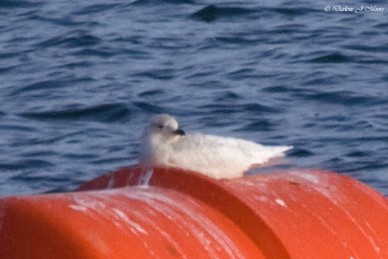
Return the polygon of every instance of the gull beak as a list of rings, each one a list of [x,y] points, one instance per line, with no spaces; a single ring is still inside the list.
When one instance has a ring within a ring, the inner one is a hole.
[[[184,136],[182,135],[185,135],[185,132],[181,129],[178,129],[174,131],[174,134],[180,135]]]

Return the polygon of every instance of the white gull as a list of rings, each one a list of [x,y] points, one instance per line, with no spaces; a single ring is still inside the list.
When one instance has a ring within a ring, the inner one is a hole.
[[[208,135],[197,133],[186,134],[179,126],[175,118],[166,114],[152,116],[143,133],[140,148],[140,157],[139,161],[140,165],[161,166],[174,167],[194,171],[217,179],[241,177],[245,171],[253,167],[257,167],[266,163],[270,160],[276,158],[283,157],[286,151],[292,149],[292,146],[264,146],[260,144],[241,139]]]

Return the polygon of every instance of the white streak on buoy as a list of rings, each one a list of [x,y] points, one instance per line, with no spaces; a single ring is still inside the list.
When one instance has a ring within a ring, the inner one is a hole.
[[[152,178],[153,174],[153,169],[151,168],[147,168],[145,171],[140,174],[138,184],[144,187],[149,187],[149,183],[151,178]]]
[[[276,198],[275,201],[276,203],[283,207],[287,208],[287,206],[285,202],[281,199],[280,198]]]

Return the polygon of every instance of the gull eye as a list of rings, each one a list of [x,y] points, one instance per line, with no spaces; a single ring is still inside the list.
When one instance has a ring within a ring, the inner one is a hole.
[[[165,126],[161,125],[156,126],[160,129],[164,129],[162,128]]]

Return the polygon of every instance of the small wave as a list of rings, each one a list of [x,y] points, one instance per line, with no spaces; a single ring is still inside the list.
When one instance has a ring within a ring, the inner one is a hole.
[[[94,4],[85,7],[72,13],[74,15],[83,15],[96,14],[102,12],[106,12],[110,9],[114,8],[121,5],[118,3],[111,3],[109,4]]]
[[[132,1],[131,5],[153,5],[170,4],[176,4],[174,5],[181,4],[192,4],[195,2],[192,0],[137,0],[133,2]]]
[[[362,151],[352,151],[352,152],[345,154],[347,155],[345,156],[358,158],[363,157],[367,157],[370,155],[366,152]]]
[[[367,52],[376,53],[380,53],[378,52],[384,53],[388,52],[388,47],[387,45],[383,45],[375,46],[371,45],[355,44],[351,44],[349,45],[345,45],[342,47],[352,50],[356,50],[362,52]]]
[[[245,17],[249,15],[255,14],[260,15],[265,15],[272,14],[286,16],[298,16],[312,13],[318,10],[307,8],[303,8],[283,7],[279,8],[257,7],[253,8],[243,7],[222,7],[212,4],[206,6],[192,14],[190,17],[202,21],[209,22],[209,23],[221,18],[240,17]]]
[[[380,29],[388,29],[388,22],[381,22],[383,23],[379,23],[374,26],[375,28]]]
[[[353,62],[353,58],[347,56],[340,53],[334,53],[326,55],[325,55],[309,60],[309,62],[314,63],[346,63]]]
[[[230,72],[229,71],[226,75],[231,78],[241,79],[242,78],[256,78],[263,77],[263,75],[260,75],[256,70],[251,68],[249,69],[245,68],[241,68],[241,69],[234,70]],[[237,39],[239,39],[238,37]]]
[[[55,25],[57,25],[65,27],[75,27],[87,24],[91,24],[88,22],[80,22],[75,20],[70,17],[72,16],[54,17],[48,17],[37,14],[34,13],[36,12],[33,12],[26,15],[25,19],[28,20],[41,21],[39,22],[47,23]]]
[[[14,181],[29,182],[39,182],[43,185],[47,185],[46,184],[51,187],[49,188],[52,189],[53,185],[58,185],[66,186],[64,185],[72,180],[68,176],[52,175],[47,175],[47,173],[41,172],[36,172],[38,173],[32,172],[30,172],[26,174],[18,174],[10,178],[10,180]]]
[[[54,80],[42,80],[44,81],[34,82],[27,85],[16,89],[9,93],[9,96],[17,96],[30,92],[42,90],[49,90],[52,88],[56,88],[64,86],[68,84],[64,81]]]
[[[261,35],[248,35],[236,34],[238,35],[226,36],[216,36],[215,39],[218,42],[225,45],[226,43],[228,46],[232,46],[251,45],[257,45],[257,43],[261,38],[262,40]]]
[[[69,108],[64,110],[60,110],[37,112],[27,112],[19,114],[21,116],[41,120],[90,120],[94,121],[107,122],[126,121],[130,115],[132,113],[125,104],[119,103],[114,104],[106,104],[98,105],[90,107],[82,108]]]
[[[18,65],[10,65],[12,66],[0,67],[0,74],[5,74],[15,69],[16,68],[21,67]]]
[[[225,102],[232,101],[234,102],[242,98],[241,97],[239,94],[238,94],[234,92],[230,91],[222,91],[219,96],[214,100],[217,102]]]
[[[12,0],[1,0],[0,3],[0,8],[19,8],[34,7],[43,5],[45,3],[38,1],[28,1],[16,0],[18,1]]]
[[[95,36],[90,34],[89,32],[82,30],[77,30],[66,34],[53,37],[50,39],[42,41],[43,42],[38,43],[36,47],[46,48],[47,47],[56,47],[60,46],[73,48],[71,47],[80,47],[93,46],[99,44],[101,41],[101,39]]]
[[[48,167],[53,167],[54,165],[44,160],[36,159],[25,159],[23,160],[19,160],[11,162],[1,163],[0,164],[0,169],[5,170],[19,170],[36,168],[40,169]]]
[[[269,120],[265,119],[258,119],[253,122],[243,126],[243,127],[238,129],[237,131],[244,132],[255,132],[260,131],[267,132],[272,130],[274,126]]]
[[[78,56],[84,56],[88,57],[93,56],[97,57],[106,58],[119,54],[119,53],[115,51],[117,50],[104,48],[102,49],[90,48],[85,48],[87,49],[82,49],[76,52],[72,53],[73,55]]]
[[[307,94],[303,94],[305,99],[308,100],[312,100],[320,102],[322,102],[330,104],[338,104],[346,106],[349,106],[363,104],[368,103],[372,100],[369,97],[356,95],[352,92],[348,91],[338,91],[334,92],[320,92]]]
[[[93,65],[93,63],[89,61],[73,61],[75,62],[71,62],[65,63],[65,62],[62,64],[55,67],[57,68],[74,69],[81,68],[85,68],[92,67]],[[87,81],[94,81],[93,79],[89,77],[86,77],[84,78],[76,80],[79,82],[80,81],[84,82]]]
[[[131,103],[134,105],[138,108],[139,108],[143,111],[150,113],[162,113],[166,112],[163,108],[157,105],[146,102],[138,101]]]
[[[232,104],[228,102],[227,102],[223,104],[222,103],[218,103],[203,105],[199,106],[198,108],[205,111],[207,113],[225,114],[228,113],[239,113],[242,111],[244,111],[257,114],[274,113],[278,113],[280,111],[277,109],[272,107],[259,104],[255,103],[241,104]]]
[[[296,148],[294,149],[290,152],[289,156],[296,157],[309,157],[315,155],[313,152],[306,149],[300,148]]]
[[[175,76],[174,74],[175,70],[171,69],[154,69],[156,70],[151,70],[143,72],[132,74],[132,76],[136,77],[157,79],[158,80],[170,80],[174,78]]]
[[[218,114],[224,114],[237,113],[241,110],[235,105],[225,104],[207,104],[203,105],[200,105],[198,108],[199,111],[203,111],[203,113],[207,114],[211,113]]]
[[[283,93],[292,92],[292,91],[289,87],[278,85],[276,86],[272,86],[264,88],[262,91],[268,93]]]
[[[212,22],[220,18],[225,18],[239,16],[243,16],[256,12],[256,11],[251,9],[238,7],[218,7],[215,5],[209,5],[205,7],[196,12],[191,15],[191,18],[207,22]]]
[[[161,89],[156,89],[154,90],[150,90],[144,91],[138,94],[139,97],[143,97],[147,98],[148,97],[152,97],[159,96],[164,94],[164,91]]]
[[[249,112],[258,113],[271,113],[271,114],[275,113],[279,113],[280,111],[280,109],[278,108],[272,107],[268,105],[264,105],[256,103],[248,103],[250,104],[245,104],[243,105],[243,109]]]
[[[309,14],[317,12],[319,12],[315,9],[307,8],[299,7],[301,8],[290,7],[288,8],[284,7],[281,7],[277,8],[268,8],[267,10],[275,12],[279,14],[285,15],[288,16],[297,16]]]

